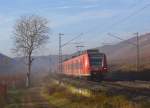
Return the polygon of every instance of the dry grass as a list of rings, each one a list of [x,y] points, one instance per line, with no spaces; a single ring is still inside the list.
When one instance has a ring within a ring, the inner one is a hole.
[[[50,104],[52,104],[59,108],[150,108],[146,106],[150,106],[150,103],[135,103],[130,101],[124,96],[119,95],[113,96],[108,96],[106,93],[102,92],[98,94],[96,95],[98,96],[86,97],[82,96],[78,94],[74,94],[69,91],[65,88],[57,85],[53,85],[53,84],[46,88],[45,88],[43,92],[42,92],[44,97],[45,97],[49,100]]]
[[[123,62],[119,62],[115,63],[115,61],[113,64],[113,62],[109,64],[109,67],[110,71],[114,71],[119,70],[125,72],[130,72],[128,71],[136,72],[137,69],[137,65],[135,61],[135,63]],[[150,70],[150,62],[140,62],[140,71],[142,72],[146,70]]]
[[[108,71],[107,75],[109,78],[109,79],[124,80],[150,80],[149,77],[150,79],[150,64],[142,63],[141,62],[139,70],[137,73],[137,68],[136,64],[122,63],[118,64],[120,63],[116,64],[113,64],[109,66],[109,73]]]
[[[6,101],[4,97],[2,96],[0,96],[0,106],[3,107],[6,105]]]
[[[24,90],[20,89],[10,89],[8,93],[8,97],[7,101],[8,101],[4,108],[21,108],[20,105],[22,97],[24,93],[23,94]]]

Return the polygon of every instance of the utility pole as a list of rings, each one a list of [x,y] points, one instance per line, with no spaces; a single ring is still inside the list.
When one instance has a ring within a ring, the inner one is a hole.
[[[82,33],[81,33],[75,37],[63,44],[62,43],[61,41],[62,37],[61,36],[65,34],[59,33],[59,72],[62,73],[62,48],[69,44],[73,41],[77,39],[82,35],[84,34]]]
[[[141,71],[140,70],[140,54],[139,41],[139,33],[137,33],[139,32],[135,33],[137,38],[137,44],[136,42],[137,50],[137,65],[136,63],[137,67],[137,72]]]
[[[61,41],[62,37],[61,36],[65,34],[59,33],[59,72],[62,73],[62,45]]]
[[[51,66],[52,65],[51,62],[51,55],[49,55],[49,73],[51,74],[52,71]]]
[[[128,41],[126,41],[127,43],[132,45],[136,47],[136,71],[139,72],[140,70],[140,49],[139,45],[140,47],[139,38],[139,33],[138,32],[133,34],[137,35],[136,36],[136,44]],[[107,34],[110,36],[116,38],[122,41],[123,41],[125,40],[117,36],[110,33]]]

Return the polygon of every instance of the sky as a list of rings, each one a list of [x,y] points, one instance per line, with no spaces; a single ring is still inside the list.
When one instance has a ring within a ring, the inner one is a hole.
[[[150,13],[149,15],[150,7],[150,0],[0,0],[0,53],[13,57],[16,55],[12,51],[14,46],[13,41],[13,30],[16,20],[20,18],[20,16],[31,15],[37,15],[46,18],[49,22],[49,26],[51,30],[49,34],[50,38],[48,44],[39,51],[39,55],[58,54],[58,34],[63,33],[62,39],[62,43],[65,43],[71,39],[81,34],[83,34],[80,37],[64,47],[63,48],[63,54],[69,54],[73,53],[77,51],[76,44],[74,43],[81,43],[77,45],[82,45],[85,47],[82,50],[96,47],[108,44],[114,44],[121,41],[107,35],[108,33],[112,33],[116,35],[116,34],[123,39],[127,39],[133,37],[135,32],[139,32],[141,34],[145,33],[150,32]]]

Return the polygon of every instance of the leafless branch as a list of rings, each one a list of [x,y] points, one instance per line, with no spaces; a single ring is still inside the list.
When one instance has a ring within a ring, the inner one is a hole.
[[[25,58],[26,56],[28,63],[27,61],[28,67],[28,74],[27,72],[28,78],[29,78],[31,70],[32,61],[33,61],[32,55],[35,50],[36,50],[41,46],[47,42],[49,38],[48,34],[49,32],[48,21],[44,18],[38,16],[32,15],[30,16],[25,16],[21,17],[18,21],[17,19],[14,30],[14,39],[15,47],[15,51],[21,53]]]

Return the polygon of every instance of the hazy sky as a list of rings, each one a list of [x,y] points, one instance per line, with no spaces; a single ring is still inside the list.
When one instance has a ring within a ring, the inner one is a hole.
[[[12,39],[13,35],[12,33],[15,22],[20,16],[33,14],[41,16],[46,18],[50,21],[49,25],[51,28],[50,40],[47,46],[46,45],[46,50],[40,51],[40,54],[57,54],[58,50],[58,33],[60,32],[65,34],[62,39],[64,43],[83,32],[83,35],[75,42],[84,42],[81,44],[87,46],[84,48],[90,48],[100,46],[105,43],[115,43],[120,41],[107,35],[108,32],[114,33],[121,37],[121,38],[126,39],[134,36],[133,33],[138,31],[140,33],[150,32],[150,0],[0,0],[0,52],[9,56],[14,56],[11,50],[13,47],[13,41]],[[76,51],[76,44],[70,44],[63,48],[63,53],[72,53]]]

